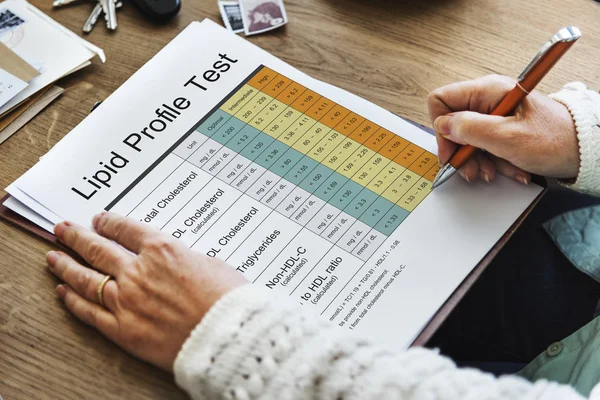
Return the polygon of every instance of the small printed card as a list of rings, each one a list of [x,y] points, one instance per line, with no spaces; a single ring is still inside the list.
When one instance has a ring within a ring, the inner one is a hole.
[[[28,83],[16,77],[3,69],[0,68],[0,107],[4,105],[28,86]]]
[[[226,1],[220,0],[218,3],[219,8],[225,27],[229,30],[235,33],[244,32],[244,26],[241,13],[240,7],[238,1]]]
[[[286,24],[288,20],[282,0],[240,0],[239,4],[246,36],[257,34],[276,29]]]

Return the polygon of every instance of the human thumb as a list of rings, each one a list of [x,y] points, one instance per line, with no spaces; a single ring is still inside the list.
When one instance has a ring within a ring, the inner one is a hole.
[[[510,131],[515,129],[517,122],[511,117],[494,116],[470,111],[462,111],[440,116],[434,121],[434,130],[444,138],[456,143],[464,145],[468,144],[481,149],[484,149],[500,157],[510,145],[510,141],[513,135],[509,135]]]

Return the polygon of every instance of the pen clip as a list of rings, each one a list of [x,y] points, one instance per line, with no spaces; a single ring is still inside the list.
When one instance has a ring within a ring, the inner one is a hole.
[[[581,37],[581,32],[577,27],[571,26],[569,27],[565,27],[561,29],[542,47],[538,53],[529,64],[522,72],[518,77],[518,81],[522,82],[531,70],[535,68],[536,66],[552,48],[556,45],[560,43],[566,43],[575,41]]]

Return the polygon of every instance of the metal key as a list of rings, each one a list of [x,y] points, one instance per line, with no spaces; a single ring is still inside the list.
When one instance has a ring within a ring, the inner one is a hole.
[[[90,33],[103,11],[102,5],[101,5],[99,1],[94,8],[92,12],[87,19],[83,27],[83,32],[86,33]],[[120,1],[115,4],[117,9],[122,7],[122,3]]]
[[[90,33],[103,11],[102,7],[100,3],[97,3],[93,10],[87,19],[82,29],[84,33]]]
[[[99,0],[105,17],[106,23],[107,28],[111,30],[115,30],[117,26],[116,9],[116,5],[114,0]]]
[[[75,2],[79,2],[81,0],[55,0],[53,3],[53,7],[62,7],[70,4]]]

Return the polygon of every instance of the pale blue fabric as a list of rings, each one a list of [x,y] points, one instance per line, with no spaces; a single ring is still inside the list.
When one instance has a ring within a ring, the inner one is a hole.
[[[576,267],[600,283],[600,206],[594,206],[565,213],[556,217],[544,224],[544,227],[554,241],[563,253],[572,263]]]

